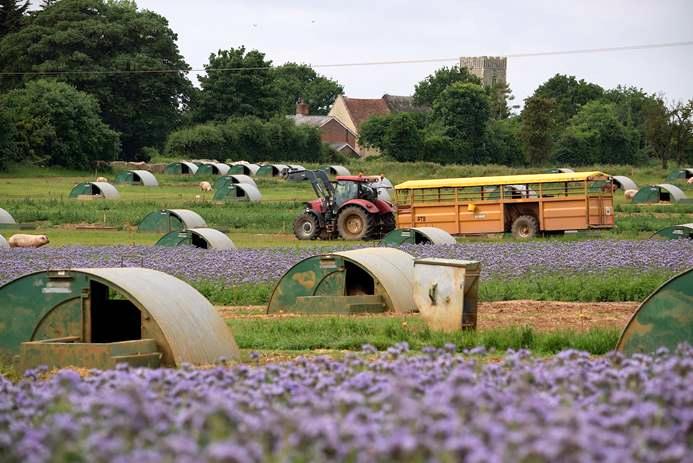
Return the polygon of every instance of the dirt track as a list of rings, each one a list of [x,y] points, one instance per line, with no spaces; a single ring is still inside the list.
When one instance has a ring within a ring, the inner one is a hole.
[[[527,325],[539,330],[549,331],[559,329],[567,329],[584,330],[592,328],[622,328],[638,306],[637,302],[576,303],[572,302],[538,301],[519,300],[481,303],[478,309],[478,329],[482,330],[495,328]],[[287,314],[265,315],[265,308],[261,306],[227,307],[217,307],[223,318],[272,318],[301,316],[293,314]],[[375,315],[356,315],[362,317],[366,317]],[[384,315],[396,317],[400,315]]]

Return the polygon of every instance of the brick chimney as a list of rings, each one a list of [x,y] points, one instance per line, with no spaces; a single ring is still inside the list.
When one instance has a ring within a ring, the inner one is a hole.
[[[309,106],[301,97],[296,104],[296,115],[308,116],[309,114]]]

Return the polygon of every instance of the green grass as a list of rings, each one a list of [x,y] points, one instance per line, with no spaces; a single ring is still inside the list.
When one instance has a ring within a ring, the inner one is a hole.
[[[384,349],[398,342],[407,342],[414,351],[427,346],[443,347],[447,343],[454,343],[459,350],[481,346],[499,351],[524,348],[530,349],[537,354],[552,354],[568,348],[583,350],[597,355],[606,353],[614,348],[619,335],[618,329],[595,329],[583,332],[565,331],[539,332],[527,327],[445,333],[430,330],[420,317],[334,316],[308,317],[266,318],[246,318],[230,319],[226,322],[231,328],[239,347],[243,349],[274,350],[297,350],[318,349],[359,350],[363,344],[370,344],[380,349]]]

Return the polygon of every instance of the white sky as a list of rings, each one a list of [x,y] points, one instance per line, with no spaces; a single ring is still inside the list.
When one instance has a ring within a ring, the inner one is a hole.
[[[521,1],[387,0],[195,0],[138,0],[139,7],[155,11],[166,17],[177,34],[180,50],[192,68],[201,68],[212,51],[243,45],[248,49],[259,49],[276,65],[289,61],[313,64],[439,58],[622,46],[693,40],[693,0],[526,0]],[[644,88],[647,92],[664,92],[670,100],[693,98],[693,46],[593,54],[508,59],[508,80],[518,103],[531,94],[537,86],[556,73],[571,74],[610,88],[620,83]],[[412,93],[416,83],[441,66],[455,62],[347,68],[317,68],[318,72],[335,79],[344,86],[346,94],[353,97],[378,97],[385,93],[406,95]]]

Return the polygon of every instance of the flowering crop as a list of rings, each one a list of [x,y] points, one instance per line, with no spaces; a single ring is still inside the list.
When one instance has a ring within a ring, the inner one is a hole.
[[[276,281],[295,263],[315,254],[343,248],[322,248],[306,249],[284,248],[242,249],[226,251],[210,251],[189,247],[169,248],[165,247],[120,246],[116,247],[74,247],[0,250],[0,284],[29,272],[57,268],[142,266],[167,272],[190,282],[210,280],[232,285]],[[423,246],[408,245],[400,248],[418,257],[438,257],[481,260],[483,276],[525,277],[529,274],[562,273],[586,273],[603,272],[612,269],[625,269],[637,272],[653,270],[680,271],[693,265],[693,243],[682,240],[670,241],[648,240],[637,241],[615,240],[586,240],[582,241],[510,242],[496,243],[468,243],[453,245]]]
[[[7,462],[81,461],[96,462],[156,462],[369,461],[570,462],[596,461],[693,462],[693,347],[681,346],[674,354],[661,350],[657,354],[626,357],[614,352],[598,359],[577,351],[565,351],[545,361],[531,356],[527,351],[509,352],[498,362],[484,359],[480,348],[457,356],[453,346],[426,349],[423,355],[409,355],[403,343],[376,355],[351,354],[341,360],[319,357],[272,365],[168,370],[130,369],[122,365],[111,371],[92,371],[86,378],[66,369],[45,380],[38,379],[36,370],[15,385],[0,376],[0,460]]]

